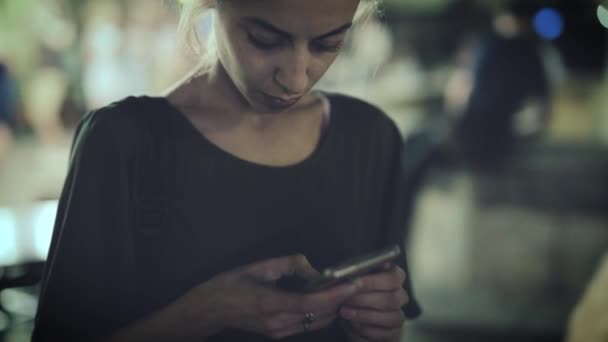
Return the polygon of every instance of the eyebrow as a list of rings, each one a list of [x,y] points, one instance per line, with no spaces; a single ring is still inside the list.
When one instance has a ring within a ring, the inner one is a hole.
[[[262,28],[266,30],[280,35],[287,38],[291,38],[292,36],[291,34],[278,28],[271,24],[261,19],[252,17],[246,17],[242,19],[242,20],[248,23],[253,24]],[[328,32],[313,38],[313,40],[321,40],[333,36],[340,34],[347,30],[352,26],[352,22],[350,22]]]

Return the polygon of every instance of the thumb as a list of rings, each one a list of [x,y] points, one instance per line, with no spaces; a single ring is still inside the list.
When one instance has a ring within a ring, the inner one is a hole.
[[[293,264],[293,273],[294,273],[305,278],[311,278],[318,277],[321,273],[315,269],[310,263],[308,259],[302,254],[297,254],[292,256],[291,256]]]
[[[311,277],[319,274],[310,264],[304,255],[300,254],[296,254],[287,256],[263,260],[249,265],[245,267],[245,273],[257,280],[263,282],[273,282],[284,276],[296,274],[306,277]]]

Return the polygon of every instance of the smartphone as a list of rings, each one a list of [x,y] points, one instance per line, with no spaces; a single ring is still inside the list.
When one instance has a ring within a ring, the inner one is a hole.
[[[393,260],[401,254],[400,246],[396,245],[375,252],[354,258],[324,270],[319,277],[307,279],[302,278],[287,280],[284,288],[292,291],[307,292],[314,292],[331,286],[343,281],[351,279],[361,275],[369,273],[379,269],[385,263]]]

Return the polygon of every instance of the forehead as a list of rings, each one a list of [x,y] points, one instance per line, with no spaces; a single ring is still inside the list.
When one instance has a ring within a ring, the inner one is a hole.
[[[262,19],[294,35],[313,36],[325,33],[337,27],[352,21],[360,0],[224,0],[224,5],[221,10],[228,15],[237,19],[241,18],[250,17]]]

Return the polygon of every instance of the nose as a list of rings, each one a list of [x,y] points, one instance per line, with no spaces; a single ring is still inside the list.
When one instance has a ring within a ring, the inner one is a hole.
[[[310,79],[309,74],[310,54],[307,47],[295,47],[287,52],[275,70],[274,75],[275,82],[280,86],[281,90],[290,95],[301,95],[307,90]]]

